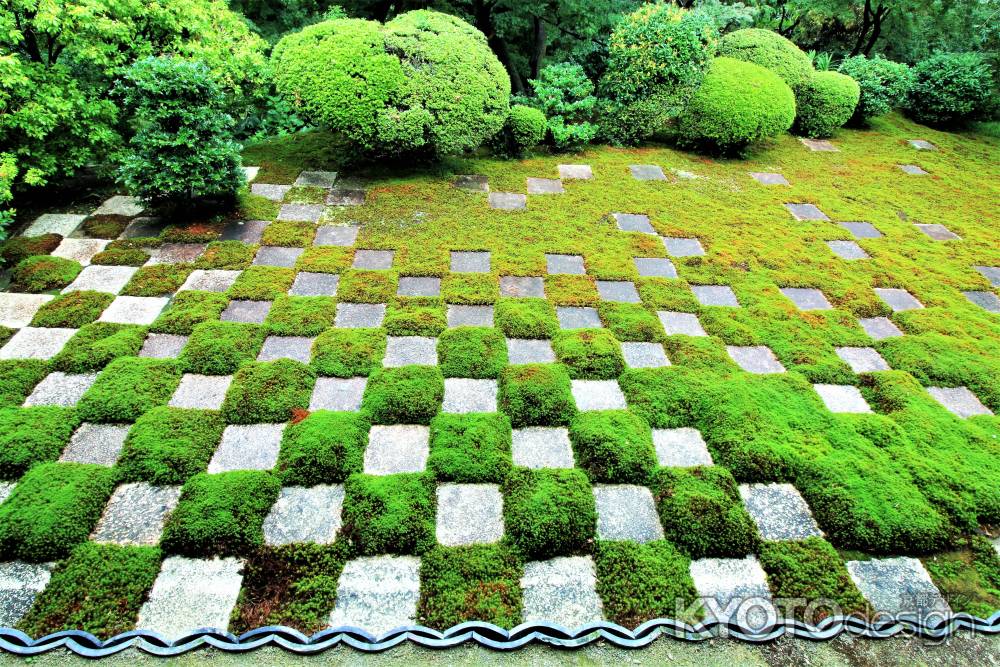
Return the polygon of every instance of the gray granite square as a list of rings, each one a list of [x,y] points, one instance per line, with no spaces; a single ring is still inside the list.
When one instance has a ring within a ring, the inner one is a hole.
[[[996,287],[1000,286],[1000,267],[983,266],[978,265],[973,267],[978,272],[985,277],[989,281],[991,286]]]
[[[339,276],[325,273],[299,272],[296,276],[292,286],[288,293],[293,296],[335,296],[339,285]]]
[[[732,360],[744,370],[751,373],[758,374],[784,373],[785,369],[768,347],[764,346],[727,346],[727,351]]]
[[[814,388],[829,411],[836,413],[871,413],[872,410],[857,387],[850,385],[814,384]]]
[[[380,327],[385,316],[386,304],[381,304],[339,303],[336,310],[335,327],[342,328],[375,328]]]
[[[842,222],[838,225],[850,232],[856,238],[882,238],[881,232],[870,223],[866,222]]]
[[[674,265],[668,258],[643,258],[635,257],[634,263],[640,276],[647,277],[677,278],[678,274]]]
[[[452,184],[456,188],[470,192],[478,192],[485,193],[489,192],[488,178],[484,175],[459,175],[455,177]]]
[[[583,257],[579,255],[553,254],[546,254],[547,273],[551,275],[556,274],[583,275],[586,273]]]
[[[206,249],[207,244],[189,243],[166,243],[152,250],[149,265],[176,263],[190,263],[196,261]]]
[[[238,470],[271,470],[277,461],[285,423],[275,424],[230,425],[225,428],[220,443],[208,465],[208,473],[212,474]]]
[[[295,221],[317,223],[322,216],[325,210],[325,206],[321,204],[313,204],[291,203],[282,205],[277,216],[277,220],[282,221]]]
[[[0,627],[11,628],[16,626],[31,608],[36,598],[45,588],[50,580],[53,563],[32,564],[18,561],[0,563]]]
[[[423,297],[438,297],[441,293],[441,279],[436,277],[400,277],[397,292],[397,296]]]
[[[656,165],[646,164],[641,165],[630,165],[629,169],[633,178],[640,181],[663,181],[667,180],[662,168]]]
[[[43,328],[25,327],[17,331],[0,350],[0,360],[7,359],[49,359],[55,356],[72,336],[76,334],[77,329],[59,328]]]
[[[498,484],[439,484],[437,488],[436,534],[438,543],[447,546],[459,546],[477,544],[489,544],[499,542],[504,533],[503,508],[503,499]]]
[[[342,526],[342,510],[344,498],[344,489],[342,485],[320,485],[308,488],[298,487],[284,487],[263,523],[265,543],[270,546],[279,546],[297,543],[331,544]]]
[[[489,379],[447,378],[444,380],[445,390],[441,412],[457,414],[472,413],[485,413],[497,411],[497,381]]]
[[[124,324],[147,325],[152,324],[169,302],[169,297],[148,297],[118,296],[102,313],[98,321]]]
[[[256,244],[260,243],[263,233],[266,228],[270,223],[267,221],[254,220],[252,221],[234,221],[225,226],[219,240],[235,240],[247,244]]]
[[[316,235],[313,242],[314,246],[326,246],[349,247],[355,244],[359,233],[360,225],[322,225],[317,228]]]
[[[629,281],[611,281],[597,280],[596,285],[601,299],[607,301],[625,303],[640,303],[641,301],[639,294],[634,284]]]
[[[538,363],[552,363],[556,360],[551,341],[542,339],[507,339],[508,363],[512,365]]]
[[[796,220],[829,220],[829,217],[813,204],[803,203],[786,203],[784,207],[794,216]]]
[[[409,365],[437,365],[437,339],[432,337],[411,336],[397,337],[389,336],[387,340],[386,352],[382,362],[385,367],[399,367]]]
[[[662,345],[654,342],[621,342],[621,348],[626,364],[631,368],[650,368],[663,367],[671,365]]]
[[[420,559],[412,556],[379,556],[354,559],[347,561],[338,581],[336,602],[328,622],[329,628],[350,627],[361,628],[377,637],[397,628],[413,625],[417,622],[417,606],[420,595]]]
[[[937,150],[937,147],[932,143],[928,141],[920,139],[916,139],[914,140],[909,140],[908,142],[910,146],[916,149],[921,150]]]
[[[789,287],[787,288],[780,288],[781,293],[790,300],[801,310],[828,310],[833,308],[825,296],[820,290],[813,288],[797,288]]]
[[[551,622],[572,631],[586,624],[603,620],[602,602],[596,591],[596,573],[593,561],[589,556],[572,556],[525,563],[523,576],[520,581],[523,603],[522,622]]]
[[[36,385],[23,404],[26,407],[47,405],[52,406],[70,407],[75,406],[83,395],[92,385],[96,379],[98,373],[68,374],[56,371],[51,373]]]
[[[360,206],[365,203],[366,191],[360,188],[334,187],[327,196],[326,204],[330,206]]]
[[[331,171],[302,171],[294,182],[294,186],[305,187],[317,187],[327,189],[332,188],[337,178],[337,172]]]
[[[705,442],[697,429],[688,427],[669,429],[653,429],[652,433],[658,464],[662,466],[675,467],[691,467],[714,464]]]
[[[656,508],[652,494],[647,487],[632,485],[599,485],[592,488],[598,520],[597,527],[598,538],[602,540],[624,540],[641,543],[664,539],[664,533]]]
[[[667,311],[656,311],[662,326],[668,335],[707,336],[696,315],[691,313]]]
[[[294,336],[267,336],[256,360],[264,362],[280,359],[292,359],[307,365],[310,361],[312,345],[315,339],[310,337]]]
[[[561,180],[557,179],[552,179],[527,177],[527,191],[529,195],[560,194],[564,194],[564,189]]]
[[[510,297],[531,297],[544,298],[544,281],[542,277],[519,276],[500,276],[500,290],[501,296]]]
[[[876,611],[882,614],[913,619],[935,618],[952,613],[948,603],[944,600],[922,563],[918,559],[907,557],[897,557],[845,562],[848,573],[860,592]]]
[[[0,504],[7,500],[13,490],[16,486],[16,482],[0,482]]]
[[[589,180],[593,178],[593,172],[591,166],[584,164],[559,164],[558,169],[560,178],[566,180]]]
[[[837,152],[840,150],[833,144],[826,140],[799,138],[800,142],[807,146],[811,151],[818,152]]]
[[[558,320],[561,329],[594,328],[601,328],[602,324],[598,313],[596,309],[591,307],[557,307],[556,310]]]
[[[917,165],[907,164],[898,165],[902,171],[907,174],[919,176],[928,174],[929,173]]]
[[[188,277],[185,282],[178,291],[194,290],[201,291],[207,291],[221,293],[227,291],[237,279],[241,272],[237,270],[194,270]]]
[[[527,195],[517,193],[495,192],[490,192],[488,196],[488,204],[490,208],[509,211],[522,210],[526,209],[527,205]]]
[[[884,317],[875,317],[873,318],[860,318],[859,323],[866,333],[875,340],[881,340],[886,338],[902,336],[905,334],[888,318]]]
[[[946,409],[961,418],[966,418],[979,415],[993,415],[992,411],[983,404],[975,394],[966,387],[927,387],[928,393]]]
[[[919,230],[932,239],[941,241],[952,240],[961,240],[961,237],[947,229],[943,224],[914,224]]]
[[[227,629],[232,611],[237,602],[242,583],[243,562],[235,558],[192,559],[173,555],[165,559],[147,599],[139,611],[136,628],[154,631],[172,640],[178,639],[198,628],[216,628],[222,631]]]
[[[86,463],[111,467],[116,463],[130,428],[129,425],[83,423],[77,428],[59,459],[64,462]]]
[[[272,302],[268,301],[231,300],[220,316],[221,321],[248,323],[252,323],[259,324],[264,322],[272,306]]]
[[[303,248],[280,247],[274,246],[261,246],[257,252],[253,261],[254,265],[270,266],[290,268],[294,267],[299,256],[304,252]]]
[[[571,380],[571,391],[577,407],[578,411],[615,410],[622,410],[627,409],[627,402],[616,380]]]
[[[391,269],[394,257],[394,251],[390,250],[376,250],[360,249],[355,252],[353,263],[353,268],[357,269],[376,270],[386,270]]]
[[[758,183],[766,185],[789,185],[789,183],[785,177],[780,173],[766,172],[750,172],[750,174]]]
[[[63,289],[62,293],[88,290],[119,294],[138,269],[137,267],[123,266],[111,266],[91,265],[85,267],[69,285]]]
[[[46,303],[54,298],[51,294],[34,294],[6,293],[0,292],[0,326],[15,328],[20,328],[28,326],[39,309]]]
[[[990,312],[1000,312],[1000,299],[995,293],[988,291],[962,291],[963,295],[972,303]]]
[[[811,537],[821,537],[822,533],[813,518],[807,504],[795,487],[790,484],[742,484],[738,487],[745,507],[757,526],[762,538],[770,541],[801,540]]]
[[[458,273],[489,273],[491,269],[491,257],[490,252],[484,251],[450,251],[450,271]]]
[[[572,448],[567,429],[555,427],[530,427],[512,430],[512,456],[514,465],[533,469],[550,468],[573,468],[575,464]]]
[[[494,306],[449,305],[447,312],[448,327],[472,326],[475,327],[492,327],[494,324]]]
[[[661,237],[668,255],[675,257],[704,256],[705,252],[698,238]]]
[[[127,226],[122,233],[119,238],[123,239],[150,238],[159,237],[170,224],[167,220],[157,217],[151,217],[143,216],[134,218]]]
[[[410,472],[420,472],[425,470],[429,451],[429,427],[419,425],[376,425],[371,427],[369,434],[369,441],[364,453],[364,473],[374,475],[386,475]]]
[[[211,410],[220,410],[232,381],[232,376],[211,376],[195,374],[184,374],[169,403],[171,407]]]
[[[656,234],[655,230],[650,223],[649,216],[642,214],[616,213],[611,213],[619,230],[629,232],[638,232],[650,234]]]
[[[326,410],[350,412],[360,411],[363,395],[367,384],[367,377],[341,378],[320,377],[316,380],[309,407],[309,411]]]
[[[58,234],[64,237],[69,236],[87,217],[86,215],[70,214],[49,214],[39,215],[25,231],[23,235],[27,237],[40,236],[51,233]]]
[[[876,350],[870,347],[839,347],[835,349],[836,353],[840,359],[850,366],[854,373],[862,373],[886,370],[890,370],[890,367]]]
[[[914,296],[904,289],[896,288],[874,288],[876,295],[888,305],[892,310],[896,312],[916,309],[920,309],[924,307]]]
[[[143,346],[139,354],[140,357],[157,358],[163,359],[172,358],[178,358],[188,340],[188,336],[180,335],[156,333],[149,333],[144,341]]]
[[[103,239],[88,239],[64,238],[56,249],[52,251],[51,256],[67,259],[78,262],[83,266],[89,265],[94,255],[104,250],[111,240]]]
[[[735,294],[729,286],[723,285],[691,285],[691,290],[700,304],[704,306],[714,306],[737,307],[740,305]]]
[[[281,202],[284,198],[287,192],[291,189],[291,185],[282,185],[258,183],[251,184],[251,194],[260,196],[275,202]]]
[[[853,260],[866,259],[870,257],[863,248],[854,241],[840,240],[831,240],[826,242],[831,251],[839,257],[846,260]]]
[[[122,484],[115,489],[94,531],[92,538],[95,542],[116,544],[126,546],[154,546],[158,544],[167,518],[177,506],[182,489],[178,486],[157,487],[141,482]]]
[[[249,183],[255,180],[260,170],[260,166],[243,166],[242,168],[246,181]]]
[[[754,555],[740,559],[734,558],[705,558],[691,561],[689,571],[697,593],[702,602],[706,621],[735,622],[744,627],[759,628],[777,620],[777,613],[773,606],[765,572]]]

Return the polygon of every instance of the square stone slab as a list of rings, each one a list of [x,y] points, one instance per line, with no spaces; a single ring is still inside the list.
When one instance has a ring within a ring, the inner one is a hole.
[[[714,306],[737,307],[740,305],[735,294],[729,286],[723,285],[691,285],[691,290],[700,304],[704,306]]]
[[[566,180],[589,180],[593,178],[592,168],[588,165],[582,164],[559,164],[558,169],[560,178]]]
[[[413,364],[420,365],[437,365],[437,338],[414,336],[394,337],[390,336],[387,340],[386,352],[382,362],[384,367],[399,367]]]
[[[828,310],[833,308],[825,296],[819,289],[811,288],[798,288],[788,287],[786,288],[780,288],[781,293],[796,305],[801,310]]]
[[[9,497],[13,490],[16,486],[16,482],[0,482],[0,505]]]
[[[661,237],[668,255],[675,257],[702,256],[706,254],[698,238]]]
[[[919,617],[929,614],[950,614],[951,610],[920,561],[909,557],[897,557],[846,562],[848,573],[860,592],[876,611],[894,616]]]
[[[91,265],[83,268],[73,282],[63,289],[61,293],[68,293],[74,291],[90,290],[116,294],[118,295],[139,268],[127,266],[109,266]]]
[[[888,317],[875,317],[873,318],[862,318],[858,321],[866,333],[875,340],[880,340],[892,337],[903,336],[904,334]]]
[[[766,185],[789,185],[789,183],[785,177],[780,173],[766,172],[750,172],[750,174],[758,183]]]
[[[255,195],[260,196],[272,201],[281,202],[284,198],[287,192],[291,189],[291,185],[264,184],[262,183],[255,183],[251,185],[251,193]]]
[[[571,380],[571,391],[579,411],[614,410],[623,410],[628,407],[624,396],[616,380]]]
[[[420,559],[412,556],[377,556],[354,559],[347,561],[338,581],[336,602],[328,623],[329,628],[348,627],[360,628],[376,637],[383,635],[396,628],[413,625],[417,622],[417,605],[420,593]]]
[[[400,277],[396,296],[426,297],[436,297],[440,296],[441,288],[441,279],[436,277]]]
[[[1000,299],[995,293],[987,291],[963,291],[962,294],[972,303],[990,312],[1000,312]]]
[[[313,223],[317,223],[322,216],[325,210],[325,206],[321,204],[309,204],[293,203],[291,204],[283,204],[279,211],[277,219],[280,221],[301,221]]]
[[[76,261],[83,266],[89,265],[93,256],[102,251],[110,242],[110,240],[100,239],[86,239],[64,238],[56,249],[50,255]]]
[[[560,194],[564,194],[564,189],[561,180],[557,179],[552,179],[529,177],[527,179],[527,191],[529,195]]]
[[[41,306],[54,298],[51,294],[34,294],[6,293],[0,292],[0,326],[15,328],[19,328],[28,326]]]
[[[286,424],[272,424],[230,425],[225,428],[220,443],[208,465],[208,473],[219,473],[237,470],[271,470],[277,461],[283,432]]]
[[[449,305],[447,311],[448,327],[470,326],[477,327],[492,327],[494,324],[494,310],[493,306]]]
[[[943,224],[914,224],[919,230],[932,239],[941,241],[954,240],[961,240],[961,237],[947,229]]]
[[[497,543],[504,535],[503,509],[503,498],[497,484],[439,484],[437,488],[436,534],[438,543],[448,546]]]
[[[996,287],[1000,286],[1000,267],[980,266],[974,266],[973,268],[982,275],[990,282],[991,286]]]
[[[591,307],[557,307],[556,310],[559,323],[561,329],[592,328],[598,328],[602,327],[600,318],[596,309]]]
[[[862,373],[887,370],[891,370],[887,363],[875,349],[870,347],[836,347],[835,351],[839,358],[851,367],[853,373]]]
[[[127,324],[146,325],[152,324],[169,302],[169,297],[148,297],[118,296],[102,313],[97,321]]]
[[[992,411],[981,403],[977,396],[965,386],[959,387],[927,387],[928,393],[946,409],[962,419],[978,415],[993,415]]]
[[[490,252],[484,251],[450,251],[450,271],[458,273],[489,273],[491,269],[491,257]]]
[[[663,181],[667,180],[662,168],[656,165],[645,164],[643,165],[630,165],[629,169],[633,178],[640,181]]]
[[[364,453],[364,473],[374,475],[386,475],[410,472],[420,472],[425,470],[429,451],[429,427],[420,425],[375,425],[370,428],[368,445]]]
[[[741,484],[739,490],[745,508],[753,519],[763,539],[772,541],[785,540],[800,540],[815,536],[823,536],[812,516],[808,506],[795,487],[790,484]]]
[[[61,455],[59,460],[65,462],[86,463],[112,467],[116,462],[131,426],[124,425],[83,423],[75,431],[69,443]]]
[[[325,203],[330,206],[360,206],[365,203],[366,193],[364,189],[357,188],[335,187],[329,192]]]
[[[599,485],[592,488],[598,519],[597,530],[599,540],[626,540],[641,543],[645,543],[664,538],[664,534],[656,508],[652,494],[647,487],[633,485]]]
[[[847,260],[852,260],[867,259],[870,257],[863,248],[853,241],[841,240],[831,240],[826,242],[831,251],[840,258]]]
[[[140,357],[154,358],[178,358],[188,340],[188,336],[180,335],[156,333],[149,333],[144,341],[143,346],[139,354]]]
[[[338,303],[336,308],[335,327],[344,328],[376,328],[381,326],[386,310],[386,304],[381,304]]]
[[[131,217],[139,215],[145,210],[141,202],[137,197],[118,195],[109,198],[95,211],[93,215],[118,215],[127,217]]]
[[[38,594],[42,592],[49,583],[53,563],[32,564],[16,561],[0,563],[0,627],[13,628],[30,610]]]
[[[216,292],[219,293],[226,292],[236,280],[242,271],[234,270],[194,270],[188,277],[185,282],[178,291],[192,290]]]
[[[851,385],[813,384],[814,388],[827,408],[833,413],[871,413],[872,411],[858,388]]]
[[[629,232],[638,232],[650,234],[656,234],[655,230],[650,223],[649,216],[642,214],[616,213],[611,213],[619,230]]]
[[[310,337],[294,336],[267,336],[256,360],[265,362],[281,359],[291,359],[306,364],[310,363],[312,346],[315,339]]]
[[[490,379],[446,378],[444,382],[445,388],[443,404],[441,409],[442,413],[458,413],[497,412],[497,381]]]
[[[119,238],[123,239],[146,238],[159,237],[168,225],[168,221],[155,217],[144,217],[135,218],[130,222],[122,233]]]
[[[313,242],[314,246],[326,246],[349,247],[355,244],[360,229],[359,225],[322,225],[317,228],[316,235]]]
[[[240,241],[246,244],[256,244],[260,243],[263,233],[269,222],[256,220],[254,221],[235,221],[225,226],[219,240],[235,240]]]
[[[583,275],[586,273],[584,265],[583,257],[579,255],[553,254],[546,254],[547,273],[551,275],[558,274]]]
[[[919,176],[928,174],[929,173],[917,165],[907,164],[899,165],[900,169],[907,174]]]
[[[882,238],[881,232],[870,223],[866,222],[842,222],[838,225],[850,232],[856,238]]]
[[[235,558],[192,559],[178,556],[165,558],[147,600],[139,611],[136,628],[154,631],[170,639],[177,639],[197,628],[217,628],[224,631],[228,628],[229,618],[238,598],[242,583],[243,562]]]
[[[23,235],[27,237],[40,236],[51,233],[58,234],[64,237],[69,236],[86,219],[87,215],[69,214],[43,214],[34,220],[30,226],[26,229]]]
[[[917,300],[914,296],[904,289],[896,288],[873,288],[876,295],[882,300],[895,312],[924,308],[923,304]]]
[[[242,166],[245,178],[248,183],[255,180],[260,170],[260,166]]]
[[[292,286],[288,293],[293,296],[335,296],[339,285],[339,276],[325,273],[300,272],[296,276]]]
[[[705,620],[735,621],[746,627],[761,627],[768,619],[775,620],[777,614],[770,602],[771,596],[766,575],[758,560],[752,555],[742,559],[730,558],[705,558],[692,561],[689,570],[697,592],[705,607]]]
[[[518,339],[507,339],[508,363],[512,365],[536,363],[552,363],[556,361],[555,355],[550,340]]]
[[[107,505],[94,531],[92,538],[95,542],[125,545],[155,545],[159,543],[165,522],[178,503],[181,492],[180,486],[158,487],[142,482],[122,484],[116,488]]]
[[[290,268],[294,267],[299,256],[304,252],[304,248],[295,248],[271,246],[262,246],[258,251],[253,261],[254,265],[272,266]]]
[[[689,313],[669,311],[656,311],[661,323],[667,335],[707,336],[700,323],[696,315]]]
[[[184,374],[169,403],[171,407],[211,410],[220,410],[232,381],[232,376],[211,376],[195,374]]]
[[[551,427],[529,427],[512,430],[512,457],[514,465],[533,469],[550,468],[573,468],[575,463],[567,428]]]
[[[793,216],[797,220],[829,220],[829,217],[813,204],[803,203],[786,203],[785,207]]]
[[[321,410],[344,411],[357,412],[360,408],[368,377],[340,378],[321,377],[316,380],[309,407],[310,411]]]
[[[391,269],[394,257],[394,251],[390,250],[378,250],[360,249],[355,252],[352,266],[356,269],[379,270],[386,270]]]
[[[920,139],[910,140],[908,142],[910,146],[916,149],[921,150],[937,150],[937,147],[935,145],[928,141]]]
[[[603,620],[602,603],[596,592],[596,574],[593,560],[587,556],[572,556],[525,563],[523,575],[520,582],[523,597],[522,622],[552,622],[571,631],[586,624]]]
[[[76,332],[76,329],[62,328],[42,328],[26,327],[17,331],[0,350],[0,359],[49,359],[56,355]]]
[[[488,204],[490,208],[494,209],[510,211],[522,210],[526,209],[527,201],[527,197],[525,194],[501,192],[490,192],[488,196]]]
[[[272,301],[231,300],[220,316],[221,321],[259,324],[264,322],[272,306]]]
[[[332,188],[337,178],[337,172],[331,171],[302,171],[294,182],[294,186],[307,187],[317,187],[327,189]]]
[[[35,386],[33,390],[24,403],[25,407],[48,405],[53,406],[70,407],[75,406],[83,395],[92,385],[96,379],[98,373],[70,374],[56,371],[51,373]]]
[[[634,263],[640,276],[645,277],[655,277],[674,278],[678,277],[676,269],[671,261],[666,258],[643,258],[635,257]]]
[[[151,251],[151,258],[148,263],[151,264],[188,263],[193,262],[199,258],[206,249],[207,244],[187,243],[167,243]]]
[[[830,142],[826,140],[822,140],[803,138],[799,138],[800,141],[812,151],[819,152],[839,152],[838,148]]]
[[[622,342],[621,347],[626,364],[631,368],[650,368],[663,367],[671,365],[662,345],[654,342]]]
[[[544,298],[544,281],[542,277],[519,276],[500,276],[500,290],[501,296],[510,297],[531,297]]]
[[[641,301],[639,294],[634,284],[629,281],[611,281],[597,280],[596,284],[601,300],[624,303],[640,303]]]
[[[679,467],[691,467],[703,465],[713,465],[714,463],[700,432],[696,428],[684,427],[669,429],[653,429],[652,434],[658,462],[660,466]]]
[[[732,360],[744,370],[751,373],[759,374],[782,373],[786,372],[783,366],[767,346],[727,346],[727,351]]]
[[[320,485],[309,488],[297,487],[284,487],[263,523],[265,543],[270,546],[278,546],[296,543],[307,543],[328,544],[333,542],[342,524],[342,510],[344,498],[344,489],[342,485]]]
[[[484,175],[460,175],[456,176],[452,183],[453,187],[470,192],[478,192],[485,193],[489,192],[488,178]]]

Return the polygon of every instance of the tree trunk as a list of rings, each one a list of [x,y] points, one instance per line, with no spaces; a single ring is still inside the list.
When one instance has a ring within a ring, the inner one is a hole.
[[[876,10],[873,17],[873,26],[871,35],[863,50],[864,55],[868,56],[875,45],[880,35],[884,20],[892,10],[880,4]]]
[[[870,0],[865,0],[863,12],[863,19],[861,27],[858,33],[855,45],[850,54],[852,56],[858,55],[861,51],[871,26],[871,4]]]
[[[492,13],[494,6],[493,2],[487,3],[482,0],[476,0],[473,4],[474,26],[487,36],[488,44],[507,71],[511,81],[512,93],[524,95],[526,91],[524,83],[515,66],[506,42],[500,37],[496,33],[492,18]]]
[[[531,56],[530,63],[530,79],[537,79],[545,57],[547,45],[546,32],[545,24],[541,18],[536,16],[533,20],[534,46]]]

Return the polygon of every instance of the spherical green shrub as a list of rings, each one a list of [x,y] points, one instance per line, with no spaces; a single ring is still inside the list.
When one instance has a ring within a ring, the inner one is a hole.
[[[538,144],[544,139],[547,128],[546,117],[541,111],[525,105],[517,104],[511,106],[509,115],[502,130],[489,140],[489,145],[496,154],[506,157],[522,157],[526,150]]]
[[[509,112],[510,81],[506,71],[490,49],[483,34],[459,18],[432,11],[420,10],[405,13],[385,24],[357,19],[338,19],[315,24],[282,39],[274,48],[272,59],[277,90],[289,99],[296,109],[314,123],[342,132],[365,150],[380,153],[427,151],[437,154],[451,154],[473,149],[502,129]]]
[[[733,58],[761,66],[775,73],[790,86],[794,89],[806,81],[813,69],[809,56],[789,40],[774,32],[766,29],[749,28],[735,31],[724,36],[719,43],[718,56]]]
[[[789,129],[795,119],[795,100],[791,89],[775,74],[758,65],[729,58],[715,58],[710,66],[702,85],[692,98],[678,125],[679,141],[682,145],[711,151],[724,152],[738,151],[750,144],[779,134]]]
[[[864,54],[843,59],[839,71],[852,77],[860,86],[860,98],[850,122],[856,125],[863,126],[872,118],[883,115],[904,103],[911,83],[911,74],[910,67],[904,63],[895,62],[879,56],[868,58]]]
[[[831,136],[835,130],[844,125],[852,116],[860,98],[860,89],[858,84],[851,76],[831,71],[821,71],[813,73],[807,81],[798,88],[796,97],[797,111],[794,129],[796,133],[804,136],[818,138]]]
[[[952,125],[977,118],[985,111],[990,101],[993,88],[991,68],[981,55],[973,53],[940,53],[919,62],[913,69],[913,81],[908,95],[907,113],[919,122],[931,125]]]

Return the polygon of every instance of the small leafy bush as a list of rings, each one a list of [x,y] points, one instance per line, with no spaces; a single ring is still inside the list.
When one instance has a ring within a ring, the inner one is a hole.
[[[489,143],[494,152],[500,156],[518,158],[523,157],[527,150],[535,146],[544,140],[547,129],[547,124],[545,114],[537,109],[521,104],[514,104],[501,131],[490,139]]]
[[[502,334],[495,328],[477,327],[457,327],[446,330],[439,338],[438,345],[439,364],[444,377],[485,378],[497,378],[507,363],[507,353],[506,342]]]
[[[146,329],[140,326],[105,322],[94,322],[81,327],[52,360],[53,366],[58,370],[69,373],[81,373],[99,370],[118,358],[138,355],[146,335]]]
[[[462,483],[502,483],[511,470],[511,456],[512,438],[510,422],[503,414],[492,414],[440,414],[433,419],[430,426],[430,450],[427,466],[438,480]]]
[[[926,58],[915,65],[912,70],[913,79],[909,92],[906,110],[913,119],[924,124],[944,126],[958,124],[979,118],[988,109],[994,89],[991,68],[982,55],[975,53],[939,53]]]
[[[44,304],[36,313],[31,323],[32,327],[46,327],[79,328],[95,321],[115,298],[113,294],[91,291],[75,291],[62,295]]]
[[[314,342],[312,352],[312,366],[318,375],[348,378],[369,375],[381,366],[386,347],[386,335],[381,329],[347,329],[331,328],[320,334]]]
[[[398,368],[384,368],[376,371],[369,378],[363,398],[362,411],[367,412],[374,424],[429,424],[440,408],[444,393],[444,381],[441,372],[437,367],[412,365]]]
[[[342,536],[362,555],[395,554],[422,554],[435,546],[435,487],[433,478],[425,473],[405,473],[383,476],[357,474],[350,476],[345,483]]]
[[[511,628],[521,623],[522,597],[520,582],[523,567],[522,562],[512,550],[501,545],[476,545],[461,547],[437,547],[422,556],[420,569],[421,595],[417,611],[419,623],[442,630],[467,621],[478,621],[492,623],[504,628]]]
[[[509,416],[514,427],[539,425],[552,426],[559,426],[568,424],[576,412],[575,403],[571,393],[571,382],[569,373],[564,366],[557,364],[526,364],[506,367],[501,374],[499,383],[498,400],[500,410]]]
[[[904,104],[911,84],[911,74],[910,67],[904,63],[895,62],[878,55],[871,57],[860,55],[843,59],[838,70],[856,80],[860,89],[860,98],[851,120],[852,124],[864,126],[873,118],[883,115]]]
[[[594,94],[594,85],[579,64],[564,62],[547,66],[539,72],[539,78],[530,80],[535,96],[527,101],[541,111],[546,118],[547,127],[553,146],[559,150],[576,150],[587,144],[596,136],[598,128],[592,121],[597,100]]]
[[[25,293],[38,293],[63,288],[70,284],[82,270],[82,266],[76,261],[59,257],[49,256],[31,256],[21,261],[12,269],[10,290]]]
[[[833,132],[848,122],[854,113],[860,97],[860,87],[850,76],[830,71],[820,71],[812,73],[796,91],[797,113],[793,130],[798,134],[809,137],[819,138],[832,136]]]
[[[345,481],[349,475],[362,472],[364,452],[367,445],[370,423],[362,414],[335,412],[321,410],[312,413],[302,421],[287,426],[284,432],[279,457],[275,471],[285,486],[311,486]]]
[[[163,406],[153,409],[141,416],[129,431],[116,467],[122,480],[134,482],[147,482],[154,485],[181,485],[194,475],[205,470],[221,439],[225,425],[218,412],[186,409]]]
[[[551,338],[559,329],[559,325],[555,310],[551,303],[542,298],[508,298],[497,301],[495,308],[495,322],[507,338],[538,339],[544,339]]]
[[[48,375],[51,369],[50,365],[46,360],[26,359],[15,359],[11,360],[0,360],[0,408],[20,406],[36,385]],[[0,336],[0,341],[4,337]]]
[[[657,465],[657,461],[650,427],[643,419],[627,411],[598,411],[579,413],[571,423],[569,432],[577,466],[585,470],[593,482],[644,484]]]
[[[543,469],[539,470],[518,470],[510,479],[504,493],[504,511],[507,537],[526,559],[549,558],[577,553],[586,549],[596,534],[597,517],[590,483],[582,471],[574,469],[561,470]]]
[[[292,418],[294,409],[304,410],[309,406],[315,378],[315,371],[300,362],[290,359],[280,359],[270,362],[252,362],[241,367],[235,374],[222,406],[222,415],[229,424],[284,423]]]
[[[102,423],[114,423],[133,422],[150,409],[167,403],[180,383],[181,372],[175,360],[131,357],[123,357],[111,362],[100,374],[78,403],[79,414],[86,421]]]
[[[209,375],[223,375],[232,374],[242,366],[255,360],[263,344],[265,333],[262,327],[246,323],[209,321],[194,326],[189,339],[182,351],[178,361],[186,372]]]
[[[626,367],[620,345],[615,337],[606,329],[581,329],[583,330],[561,331],[553,339],[553,349],[560,362],[566,365],[572,379],[613,379],[618,377]]]
[[[0,411],[0,479],[15,480],[36,464],[56,460],[69,441],[80,421],[74,410],[52,406],[36,406],[23,408],[7,408]]]
[[[200,291],[184,291],[175,295],[166,309],[161,313],[150,327],[150,331],[179,335],[188,335],[192,333],[195,326],[204,322],[217,321],[230,301],[224,294]]]
[[[758,65],[775,73],[793,90],[806,82],[813,70],[812,62],[807,54],[786,38],[770,30],[754,28],[748,28],[735,31],[723,36],[718,45],[718,56],[730,58]]]

